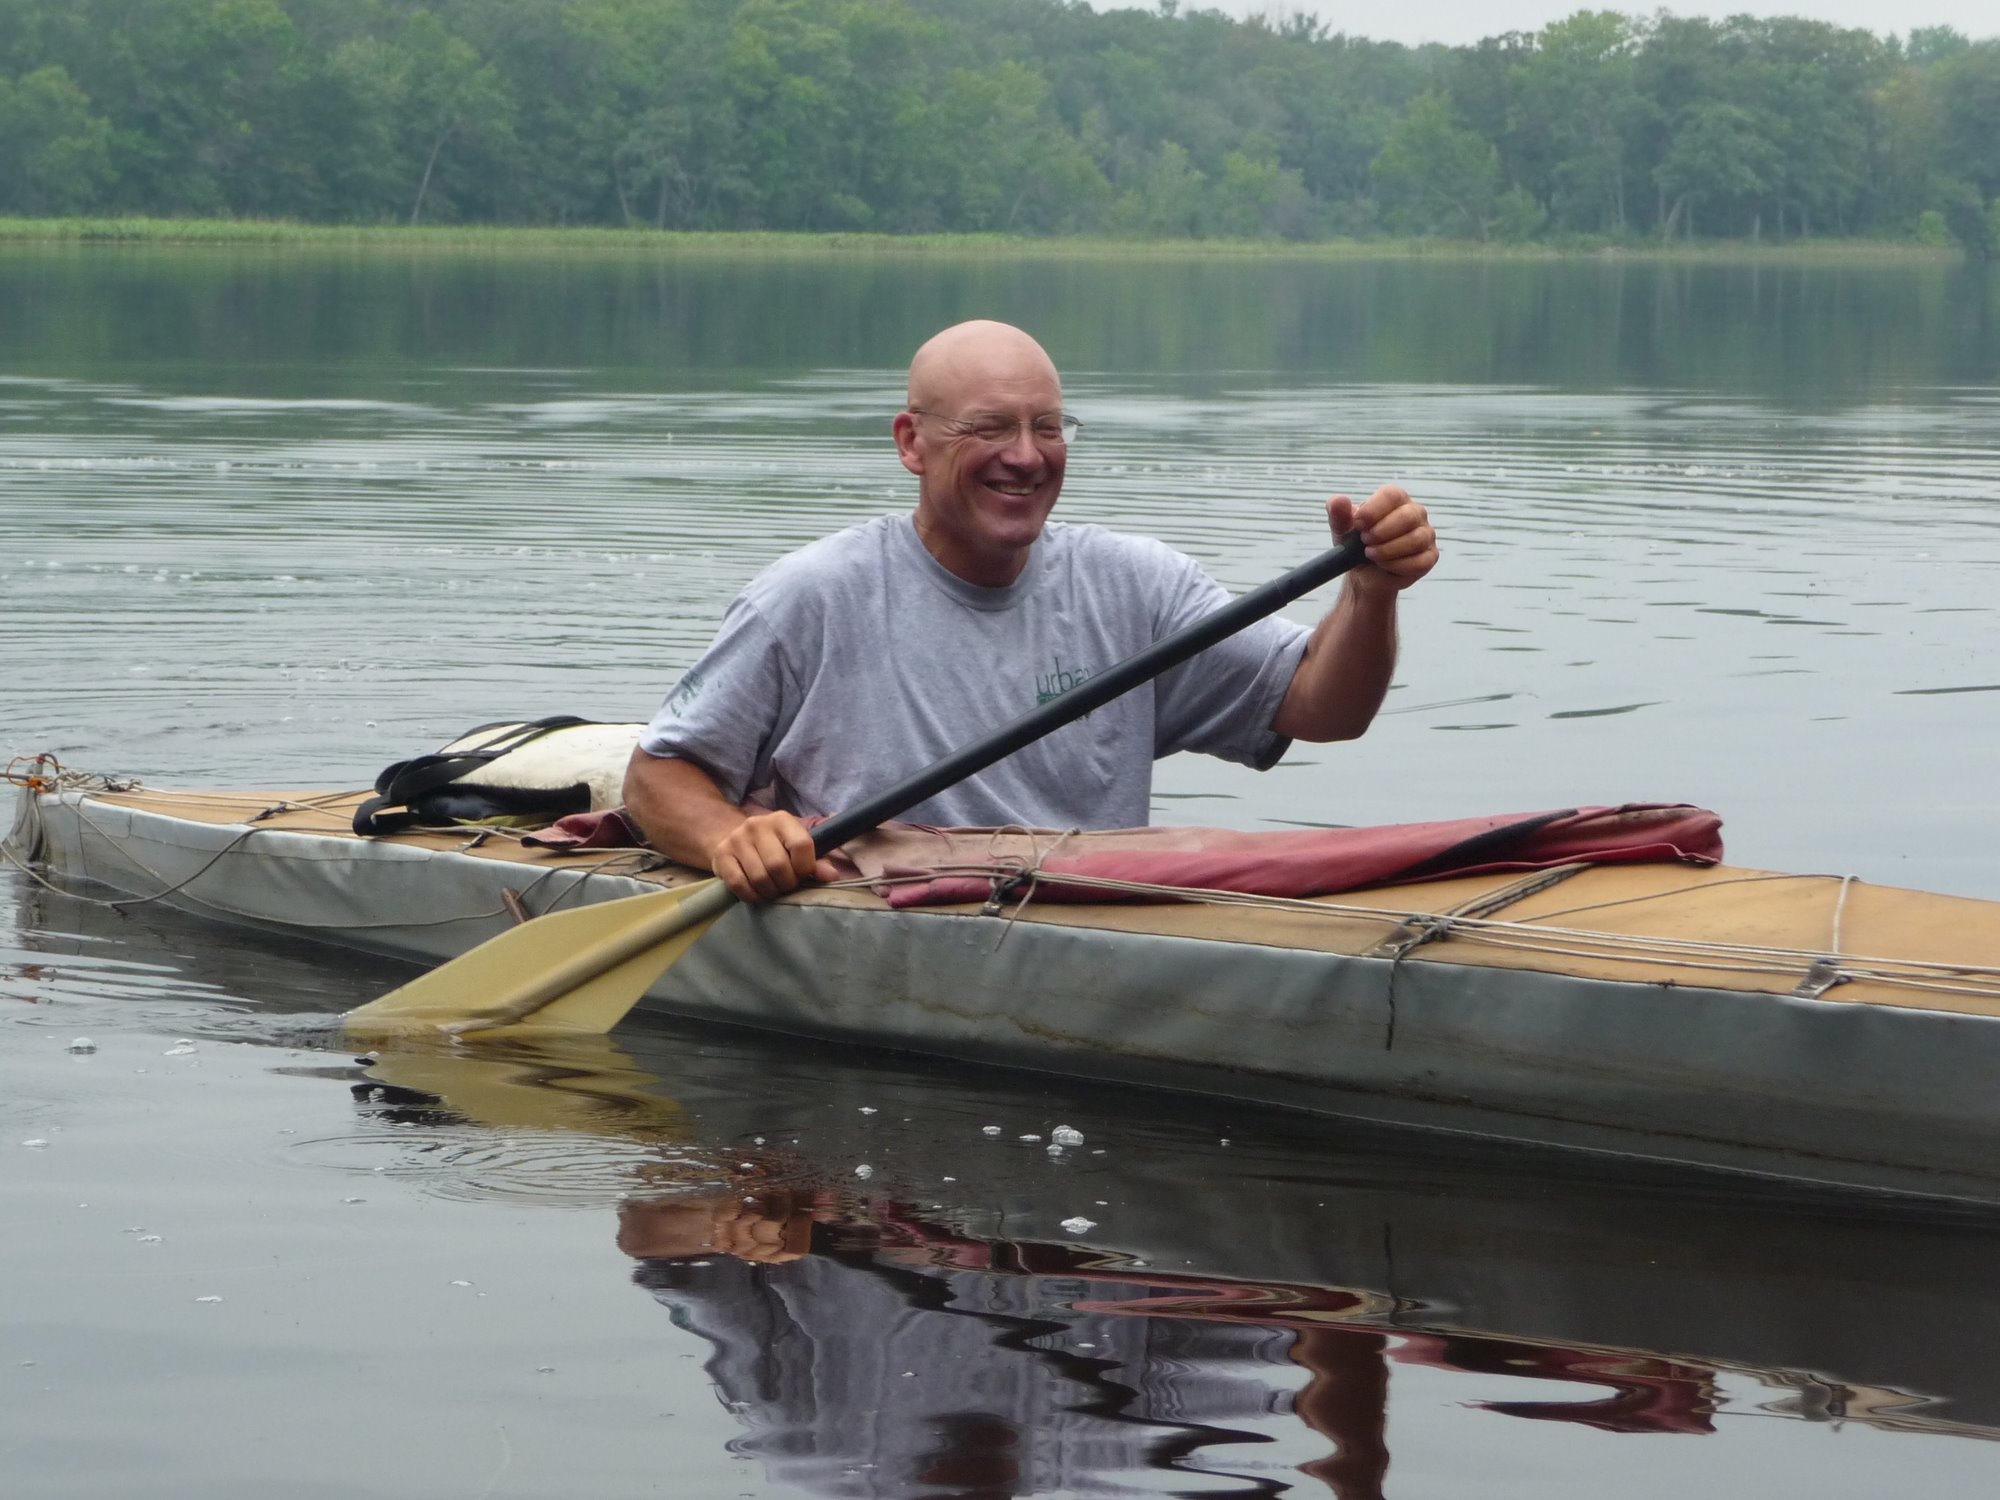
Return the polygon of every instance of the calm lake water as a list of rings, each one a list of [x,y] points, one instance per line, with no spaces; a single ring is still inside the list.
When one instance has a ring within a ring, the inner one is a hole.
[[[910,350],[947,321],[998,315],[1044,338],[1084,425],[1060,513],[1164,537],[1241,590],[1322,549],[1321,498],[1397,479],[1432,506],[1446,561],[1407,601],[1403,661],[1387,713],[1358,745],[1301,748],[1266,776],[1188,757],[1161,766],[1157,819],[1244,827],[1396,821],[1632,800],[1698,801],[1722,813],[1732,861],[2000,898],[1993,764],[2000,723],[2000,278],[1944,264],[1284,263],[906,257],[669,259],[0,248],[0,750],[169,785],[348,787],[479,722],[552,713],[646,718],[749,574],[795,544],[911,500],[886,432]],[[1970,1494],[2000,1489],[2000,1220],[1694,1179],[1167,1098],[643,1022],[597,1048],[354,1061],[322,1023],[401,978],[394,965],[54,893],[0,869],[0,1441],[10,1495],[1057,1495],[1616,1496]],[[677,1257],[721,1215],[795,1258]],[[1036,1139],[1063,1123],[1086,1143],[1055,1157]]]

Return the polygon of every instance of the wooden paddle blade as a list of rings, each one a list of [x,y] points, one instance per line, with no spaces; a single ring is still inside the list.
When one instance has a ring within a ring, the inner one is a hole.
[[[447,1028],[455,1033],[481,1036],[550,1033],[606,1033],[620,1023],[641,1000],[649,988],[719,919],[719,914],[686,923],[666,938],[547,999],[524,1008],[518,1020],[510,1014],[494,1014],[500,1007],[489,1007],[487,1014],[462,1015]]]
[[[348,1013],[344,1020],[350,1032],[423,1028],[463,1032],[527,1026],[531,1030],[606,1032],[636,1005],[647,989],[735,899],[724,885],[711,879],[691,886],[549,913],[507,931],[393,991]]]
[[[571,1033],[495,1044],[435,1044],[423,1050],[386,1050],[368,1067],[368,1076],[379,1083],[437,1098],[442,1108],[482,1125],[505,1131],[575,1132],[605,1139],[621,1137],[651,1142],[691,1140],[692,1123],[683,1106],[660,1092],[661,1079],[638,1068],[608,1036]]]

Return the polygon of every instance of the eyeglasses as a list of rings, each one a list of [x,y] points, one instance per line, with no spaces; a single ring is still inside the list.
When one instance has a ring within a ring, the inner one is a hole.
[[[1064,447],[1075,440],[1081,425],[1078,419],[1067,414],[1038,416],[1031,419],[1016,419],[991,414],[965,419],[949,417],[937,412],[912,406],[907,409],[912,415],[932,417],[944,424],[953,437],[974,439],[983,444],[1001,447],[1011,444],[1025,425],[1036,444],[1048,447]]]

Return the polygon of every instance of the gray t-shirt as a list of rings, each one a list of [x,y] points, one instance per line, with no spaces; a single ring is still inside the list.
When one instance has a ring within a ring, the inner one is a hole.
[[[758,575],[728,609],[717,639],[671,693],[639,742],[647,753],[696,761],[734,802],[751,798],[805,816],[836,813],[892,785],[1223,605],[1230,596],[1192,560],[1158,542],[1085,525],[1047,524],[1020,578],[1003,589],[967,584],[930,556],[907,513],[861,523],[782,558]],[[1262,769],[1275,763],[1290,743],[1269,728],[1310,632],[1272,616],[901,815],[931,825],[1114,828],[1147,824],[1153,759],[1181,750],[1197,750]]]

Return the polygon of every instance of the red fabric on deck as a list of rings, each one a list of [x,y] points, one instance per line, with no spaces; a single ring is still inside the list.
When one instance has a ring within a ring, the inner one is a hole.
[[[1686,804],[1626,804],[1376,827],[1254,832],[1193,828],[1153,828],[1086,833],[980,829],[940,829],[894,822],[851,842],[835,858],[844,871],[869,879],[894,907],[984,901],[1002,884],[1034,869],[1036,899],[1096,901],[1172,899],[1114,892],[1064,881],[1064,875],[1285,897],[1302,897],[1457,875],[1537,870],[1572,863],[1683,862],[1708,866],[1723,858],[1718,815]],[[556,850],[636,846],[637,833],[620,811],[576,814],[523,841]]]
[[[1689,805],[1628,804],[1379,827],[1250,833],[1209,829],[1155,829],[1039,838],[1041,854],[1016,836],[967,830],[883,829],[900,846],[879,850],[860,840],[847,851],[862,872],[877,878],[949,867],[955,873],[881,887],[892,906],[985,901],[997,879],[1034,864],[1037,899],[1089,901],[1158,899],[1063,883],[1064,875],[1287,897],[1303,897],[1453,875],[1536,870],[1565,864],[1672,861],[1714,865],[1723,857],[1718,816]],[[995,838],[1016,840],[1016,847],[978,858],[974,851]],[[978,873],[960,873],[968,863],[987,866]]]
[[[559,852],[613,848],[649,848],[637,826],[621,807],[573,814],[559,819],[547,828],[522,834],[523,845]]]

